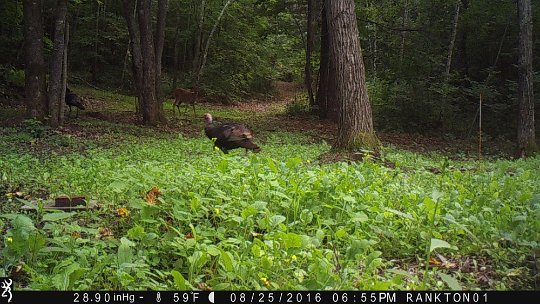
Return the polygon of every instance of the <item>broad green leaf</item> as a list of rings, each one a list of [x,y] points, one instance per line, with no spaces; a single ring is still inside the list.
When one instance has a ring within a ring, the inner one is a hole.
[[[65,219],[72,217],[72,216],[76,214],[73,212],[69,213],[59,212],[56,212],[52,213],[45,213],[43,216],[42,220],[45,221],[57,221]]]
[[[144,227],[137,225],[136,226],[128,230],[127,234],[128,236],[129,237],[133,239],[138,239],[138,240],[142,239],[145,235],[145,231]]]
[[[444,273],[438,272],[438,276],[446,283],[451,290],[457,290],[461,291],[462,289],[462,287],[458,280],[456,279],[452,276]]]
[[[249,207],[243,209],[241,213],[241,215],[243,219],[247,219],[249,217],[254,215],[258,212],[256,208],[251,206],[247,206]]]
[[[302,246],[302,238],[300,235],[293,233],[287,233],[285,236],[285,244],[286,248],[301,248]]]
[[[335,237],[339,239],[342,239],[346,237],[348,233],[347,234],[347,230],[342,228],[343,229],[338,229],[335,234]]]
[[[229,253],[220,248],[220,252],[221,252],[220,256],[220,260],[224,267],[227,272],[233,272],[234,270],[234,264],[233,266],[234,261],[232,257],[231,257]]]
[[[434,238],[432,238],[431,241],[430,248],[430,252],[438,248],[452,248],[452,246],[447,242],[446,241]]]
[[[357,213],[353,213],[351,219],[354,222],[359,222],[361,223],[366,221],[369,220],[368,216],[363,212],[355,212]]]
[[[121,265],[125,263],[132,263],[133,259],[133,255],[132,250],[128,244],[125,243],[121,243],[118,249],[118,264]]]
[[[214,245],[209,245],[206,249],[207,253],[211,255],[212,256],[216,256],[220,255],[220,251],[218,247]]]
[[[385,210],[395,214],[402,217],[412,220],[413,220],[413,218],[410,214],[402,212],[401,211],[386,207]]]
[[[272,227],[274,227],[283,222],[286,220],[286,217],[285,217],[281,215],[275,215],[270,218],[270,223]]]
[[[301,221],[305,224],[310,224],[313,218],[313,213],[311,211],[307,210],[303,210],[300,215],[300,217]]]
[[[176,285],[176,289],[181,290],[187,290],[185,278],[183,277],[181,273],[175,270],[172,270],[171,273],[172,277],[173,276],[175,287]]]
[[[296,166],[302,162],[302,159],[295,157],[293,158],[289,158],[286,163],[286,167],[288,168],[292,168]]]
[[[253,246],[252,244],[251,250],[252,254],[256,257],[259,257],[264,253],[260,246],[259,246],[255,244]]]
[[[115,181],[108,185],[110,189],[111,187],[112,191],[119,193],[125,192],[125,191],[129,186],[129,184],[127,182],[123,181]]]

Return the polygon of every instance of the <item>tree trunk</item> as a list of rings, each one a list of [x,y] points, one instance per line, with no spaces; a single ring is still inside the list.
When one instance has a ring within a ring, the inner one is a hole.
[[[405,47],[405,37],[406,33],[405,31],[401,31],[401,42],[400,46],[399,65],[399,69],[401,75],[403,68],[404,51]],[[409,5],[408,0],[405,0],[405,4],[404,9],[402,20],[402,28],[406,28],[408,21],[409,9]]]
[[[227,0],[227,1],[223,7],[207,39],[206,44],[204,51],[202,55],[202,58],[200,66],[196,75],[197,75],[195,83],[195,86],[198,87],[200,82],[206,62],[209,47],[212,37],[216,30],[225,11],[228,6],[233,0]]]
[[[326,13],[326,7],[323,2],[322,6],[321,25],[321,41],[319,77],[319,82],[318,86],[317,99],[316,101],[319,107],[319,117],[323,119],[328,118],[328,107],[329,85],[329,46],[328,31]]]
[[[378,152],[380,143],[374,132],[372,118],[372,113],[365,80],[365,73],[357,25],[354,0],[330,1],[326,0],[327,11],[328,29],[330,40],[330,63],[336,70],[335,79],[338,107],[338,137],[332,148],[337,150],[342,149],[350,150],[365,149]]]
[[[202,0],[201,2],[199,19],[198,30],[197,36],[195,44],[195,48],[193,56],[193,73],[197,73],[199,68],[200,50],[202,42],[203,28],[204,22],[205,0]]]
[[[63,82],[63,67],[65,44],[65,27],[67,8],[67,0],[58,0],[57,3],[55,15],[54,40],[50,65],[49,88],[49,119],[48,124],[53,127],[56,127],[60,125],[60,108],[63,103],[62,97],[64,89],[62,88]]]
[[[95,3],[96,7],[96,20],[95,24],[94,43],[94,50],[92,68],[92,82],[96,82],[98,78],[98,63],[99,37],[100,37],[99,33],[100,23],[99,24],[100,18],[101,3],[100,1],[96,1]],[[104,6],[104,1],[103,4]]]
[[[45,77],[45,66],[43,54],[43,34],[41,12],[41,0],[23,0],[23,7],[24,28],[25,48],[25,94],[27,105],[27,117],[43,120],[47,112],[46,88]]]
[[[172,73],[173,73],[172,87],[174,90],[177,86],[177,82],[179,66],[179,48],[178,44],[179,44],[180,16],[180,12],[178,9],[176,12],[176,16],[175,33],[174,37],[173,64],[173,69]]]
[[[534,108],[533,82],[532,47],[532,23],[531,0],[518,0],[519,37],[518,83],[519,87],[518,93],[519,105],[518,136],[518,145],[516,153],[518,157],[526,157],[538,151],[538,146],[536,142],[535,135]]]
[[[165,34],[165,30],[167,7],[167,0],[158,0],[158,12],[156,28],[155,50],[156,58],[155,66],[156,68],[156,72],[155,89],[156,93],[157,109],[158,121],[163,123],[166,122],[166,118],[164,114],[163,105],[163,99],[161,95],[160,85],[161,81],[162,67],[162,57],[164,45]]]
[[[311,109],[315,104],[313,93],[312,82],[313,82],[312,78],[312,74],[311,57],[314,41],[314,29],[313,24],[314,16],[313,12],[314,8],[314,0],[308,0],[307,7],[307,36],[306,51],[305,74],[305,84],[307,91],[309,99],[309,104]]]
[[[68,50],[70,30],[70,25],[66,14],[65,32],[63,60],[62,70],[62,87],[60,100],[59,113],[59,124],[63,126],[65,119],[65,100],[67,84],[68,60]]]
[[[445,72],[445,78],[448,79],[450,72],[455,41],[457,33],[458,23],[461,4],[461,0],[458,0],[456,4],[456,9],[453,22],[452,28],[452,32],[449,47]]]
[[[137,11],[137,5],[136,1],[128,0],[123,0],[123,14],[126,21],[130,38],[130,43],[133,79],[135,84],[135,93],[137,97],[136,108],[137,114],[142,114],[143,105],[142,103],[143,99],[141,95],[143,84],[142,59],[140,33],[136,19]]]
[[[156,57],[154,47],[152,30],[151,25],[151,0],[138,0],[138,18],[140,35],[142,62],[142,70],[143,82],[141,90],[142,100],[143,124],[148,125],[157,125],[159,116],[155,89],[156,77]]]

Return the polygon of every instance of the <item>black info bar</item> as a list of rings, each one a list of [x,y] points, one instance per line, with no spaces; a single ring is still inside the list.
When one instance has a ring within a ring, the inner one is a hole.
[[[325,304],[338,303],[416,303],[487,303],[491,304],[526,303],[537,303],[540,299],[540,291],[8,291],[4,291],[0,298],[0,303],[26,304],[31,303],[53,303],[57,304],[88,303],[94,304],[109,303],[151,304],[187,303],[216,304],[273,303],[277,304],[296,303],[321,303]]]

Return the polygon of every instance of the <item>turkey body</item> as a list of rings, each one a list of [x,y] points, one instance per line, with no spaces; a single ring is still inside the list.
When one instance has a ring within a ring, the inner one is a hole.
[[[65,102],[69,107],[70,113],[71,111],[71,107],[74,106],[79,109],[84,110],[85,108],[80,99],[76,94],[71,92],[69,89],[70,88],[66,88]],[[77,111],[77,117],[78,115],[78,109]]]
[[[244,148],[247,150],[251,150],[254,152],[260,152],[261,148],[253,142],[253,133],[249,128],[242,124],[230,122],[219,124],[214,124],[211,114],[207,113],[204,115],[205,121],[205,133],[208,138],[214,141],[214,146],[219,147],[224,153],[228,153],[230,150],[238,148]]]

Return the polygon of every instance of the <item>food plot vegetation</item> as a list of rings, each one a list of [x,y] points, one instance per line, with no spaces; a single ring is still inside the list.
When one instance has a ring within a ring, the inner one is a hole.
[[[145,128],[122,122],[110,122],[81,113],[80,119],[72,119],[64,130],[52,131],[31,120],[16,127],[0,127],[0,228],[2,232],[0,264],[0,276],[14,276],[18,289],[45,290],[179,290],[350,289],[376,290],[461,289],[538,289],[538,262],[540,231],[540,157],[521,160],[487,159],[480,161],[462,160],[435,153],[421,154],[386,145],[380,158],[365,157],[362,161],[322,161],[320,157],[330,151],[328,142],[312,139],[310,133],[259,129],[256,140],[263,150],[259,153],[245,153],[241,148],[224,155],[204,136],[202,111],[211,111],[221,118],[242,119],[242,112],[205,106],[197,109],[198,117],[172,120],[177,129],[190,128],[197,131],[190,136],[168,129]],[[45,210],[46,201],[65,195],[82,195],[97,202],[98,208],[71,212]],[[251,124],[261,123],[265,116],[253,116]],[[21,207],[37,204],[36,211]],[[285,113],[274,114],[286,121]]]

